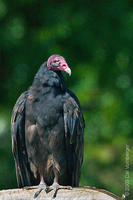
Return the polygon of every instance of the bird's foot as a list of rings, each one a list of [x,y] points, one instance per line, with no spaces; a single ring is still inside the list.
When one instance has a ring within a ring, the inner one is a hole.
[[[39,194],[40,194],[42,190],[45,190],[46,194],[48,191],[48,186],[45,184],[39,184],[37,188],[35,189],[39,189],[34,193],[34,198],[37,198]]]
[[[40,194],[42,190],[45,190],[47,194],[48,190],[48,186],[47,185],[43,183],[42,185],[42,183],[36,186],[27,186],[23,188],[28,190],[33,189],[38,189],[34,194],[34,196],[32,197],[37,198],[39,194]]]
[[[66,189],[70,190],[73,188],[71,186],[67,186],[59,185],[59,184],[55,182],[50,186],[48,187],[48,191],[46,192],[51,192],[49,191],[54,190],[54,193],[53,198],[55,198],[57,194],[57,191],[60,189]]]

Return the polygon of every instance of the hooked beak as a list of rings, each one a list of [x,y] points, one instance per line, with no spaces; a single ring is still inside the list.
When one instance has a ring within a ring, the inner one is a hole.
[[[65,69],[65,72],[69,74],[70,77],[71,75],[71,69],[69,67]]]
[[[62,59],[61,61],[60,59],[60,64],[58,68],[60,70],[65,72],[69,74],[70,77],[71,75],[71,70],[64,59]]]

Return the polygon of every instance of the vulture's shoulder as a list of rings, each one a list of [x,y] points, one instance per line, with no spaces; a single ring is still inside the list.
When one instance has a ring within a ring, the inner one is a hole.
[[[13,109],[11,121],[12,126],[12,128],[15,122],[16,122],[16,118],[17,116],[22,114],[25,106],[25,102],[27,98],[28,94],[28,91],[24,91],[26,92],[23,92],[17,100],[15,105]]]
[[[81,106],[78,98],[71,90],[67,89],[66,88],[66,93],[67,95],[66,100],[64,106],[70,109],[70,107],[73,111],[76,110],[79,114],[81,116],[78,116],[79,118],[82,122],[83,129],[85,126],[84,117],[83,116]]]
[[[67,89],[66,88],[66,92],[68,96],[68,98],[72,98],[70,99],[77,104],[80,109],[81,109],[80,103],[78,98],[71,90]]]

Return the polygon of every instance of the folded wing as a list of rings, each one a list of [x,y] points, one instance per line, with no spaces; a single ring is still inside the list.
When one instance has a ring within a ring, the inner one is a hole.
[[[83,141],[84,133],[84,121],[80,106],[79,102],[77,98],[71,91],[67,90],[67,96],[65,100],[64,107],[64,122],[65,130],[66,148],[67,158],[68,172],[68,176],[69,178],[68,183],[73,186],[78,186],[79,184],[80,175],[82,162],[83,162],[83,155],[84,139]]]
[[[32,185],[37,182],[36,181],[30,168],[30,166],[27,154],[25,142],[25,106],[28,93],[28,91],[27,91],[23,93],[22,94],[18,99],[13,109],[13,111],[11,121],[12,139],[12,149],[14,156],[16,168],[16,172],[18,185],[20,187],[29,186],[27,185]]]

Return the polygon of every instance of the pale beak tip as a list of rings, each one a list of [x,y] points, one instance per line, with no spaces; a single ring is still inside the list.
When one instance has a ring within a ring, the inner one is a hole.
[[[65,70],[69,75],[70,77],[71,75],[71,70],[72,69],[68,68]]]

